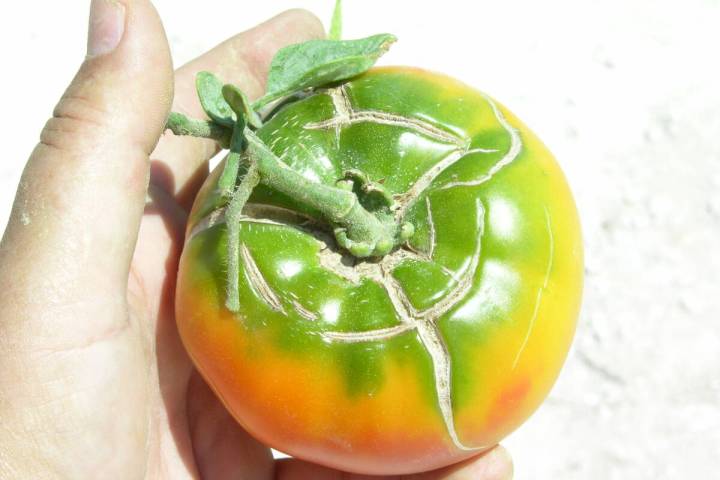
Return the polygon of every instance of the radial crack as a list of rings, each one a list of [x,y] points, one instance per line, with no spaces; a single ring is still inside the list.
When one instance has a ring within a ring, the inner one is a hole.
[[[459,280],[455,287],[445,296],[431,307],[415,314],[418,318],[436,320],[452,308],[466,296],[472,286],[472,282],[477,271],[481,254],[482,238],[484,234],[484,221],[485,211],[481,202],[478,198],[476,201],[476,220],[478,224],[477,243],[469,264],[461,275]]]
[[[260,271],[254,259],[245,244],[241,244],[241,257],[245,266],[245,273],[252,289],[271,309],[280,313],[287,315],[278,296],[269,285]]]
[[[348,119],[351,115],[353,111],[352,105],[348,96],[345,86],[344,85],[327,90],[332,100],[338,118]]]
[[[340,150],[340,140],[341,130],[343,126],[350,124],[350,118],[352,114],[352,106],[346,92],[344,84],[342,86],[328,90],[331,97],[336,114],[334,118],[338,121],[331,127],[334,127],[336,148]],[[305,129],[313,129],[309,127],[312,123],[304,126]]]
[[[451,361],[449,353],[436,323],[439,318],[462,300],[469,292],[479,264],[484,227],[485,211],[479,198],[476,202],[477,244],[470,261],[451,292],[433,306],[423,311],[418,311],[412,304],[401,285],[392,275],[393,269],[405,259],[428,260],[421,256],[405,250],[398,250],[387,256],[379,264],[375,264],[381,271],[381,283],[384,287],[401,324],[392,327],[360,332],[324,332],[323,337],[332,341],[353,343],[388,339],[412,330],[417,330],[419,339],[430,356],[432,364],[439,407],[449,435],[456,447],[463,450],[478,450],[486,447],[468,447],[460,441],[455,428],[451,391]]]
[[[429,232],[429,246],[427,255],[431,259],[433,256],[435,247],[436,239],[436,235],[432,212],[429,196],[426,196],[427,217],[427,221]]]
[[[296,313],[305,319],[314,322],[321,316],[311,310],[301,303],[297,296],[293,293],[289,293],[290,298],[290,302],[295,310]]]
[[[296,299],[292,299],[291,302],[296,312],[302,317],[308,320],[313,321],[317,321],[319,317],[318,314],[312,311],[307,308]]]
[[[450,356],[446,345],[437,327],[434,323],[427,321],[422,321],[417,324],[418,334],[424,346],[428,352],[432,360],[435,380],[436,390],[439,405],[444,422],[449,435],[456,447],[462,450],[476,450],[483,447],[468,447],[461,442],[457,434],[455,426],[451,394],[451,373]]]

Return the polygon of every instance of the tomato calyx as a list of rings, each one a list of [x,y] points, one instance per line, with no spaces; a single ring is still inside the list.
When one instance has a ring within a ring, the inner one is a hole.
[[[233,312],[239,309],[238,293],[240,226],[243,208],[255,187],[261,183],[293,199],[298,203],[320,212],[333,232],[338,245],[357,258],[382,257],[406,242],[414,233],[415,227],[402,219],[391,195],[382,187],[382,183],[373,181],[364,172],[357,170],[349,171],[333,185],[311,181],[290,167],[272,152],[254,132],[264,124],[260,114],[270,105],[304,92],[328,85],[340,83],[367,71],[396,39],[391,34],[381,34],[357,40],[343,41],[339,39],[341,30],[340,5],[337,1],[330,39],[310,41],[286,47],[278,51],[271,64],[266,95],[252,103],[235,85],[224,84],[210,72],[201,72],[197,75],[196,85],[201,104],[210,121],[192,119],[173,111],[165,126],[177,135],[188,135],[215,139],[221,147],[230,149],[218,185],[222,198],[227,202],[226,221],[228,232],[228,270],[226,306]],[[266,120],[277,110],[271,110]]]
[[[404,242],[412,232],[412,228],[396,220],[391,208],[392,199],[388,193],[372,182],[361,172],[348,173],[336,186],[327,185],[309,180],[283,162],[250,130],[247,134],[249,157],[257,163],[260,174],[260,182],[322,213],[332,228],[339,245],[347,250],[354,256],[360,258],[385,255]]]
[[[395,215],[396,205],[391,196],[380,183],[371,181],[365,173],[357,170],[349,171],[333,186],[311,181],[290,167],[274,154],[244,121],[238,105],[233,105],[237,118],[232,135],[210,122],[188,118],[181,114],[174,113],[169,117],[167,125],[173,132],[213,138],[229,144],[230,150],[218,186],[227,203],[226,220],[228,228],[228,274],[226,306],[232,311],[238,311],[237,287],[239,267],[239,227],[243,208],[254,188],[260,183],[286,195],[300,203],[319,211],[330,225],[338,245],[357,258],[378,257],[388,254],[412,236],[415,230],[411,223],[398,220]]]
[[[266,185],[321,213],[329,224],[339,245],[358,258],[374,257],[386,255],[410,238],[414,232],[414,225],[396,218],[395,211],[397,207],[393,199],[380,182],[373,182],[363,171],[351,170],[333,186],[311,181],[291,168],[270,150],[251,128],[239,120],[231,135],[211,122],[187,118],[183,114],[174,113],[168,119],[167,128],[178,134],[182,134],[206,137],[229,143],[230,150],[218,186],[228,202],[228,217],[231,221],[233,214],[239,215],[253,188],[259,183]],[[257,171],[258,179],[248,178],[248,173]],[[239,174],[242,166],[246,173]]]

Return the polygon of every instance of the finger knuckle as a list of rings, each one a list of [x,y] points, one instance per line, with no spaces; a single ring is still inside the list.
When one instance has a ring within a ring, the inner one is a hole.
[[[65,94],[53,111],[53,115],[46,123],[41,132],[40,139],[41,144],[60,150],[74,150],[89,146],[88,143],[100,137],[98,133],[106,131],[110,127],[107,123],[108,113],[88,99],[79,95]]]

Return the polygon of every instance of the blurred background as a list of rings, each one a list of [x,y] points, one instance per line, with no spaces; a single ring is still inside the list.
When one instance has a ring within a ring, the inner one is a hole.
[[[388,30],[401,38],[380,63],[416,65],[450,74],[496,97],[528,124],[555,153],[568,178],[580,210],[586,246],[586,289],[576,340],[560,378],[547,401],[528,422],[504,442],[515,458],[517,480],[596,479],[601,480],[710,478],[716,475],[720,452],[720,124],[720,0],[556,0],[404,2],[383,0],[345,0],[345,38],[354,38]],[[22,168],[55,104],[84,57],[88,1],[13,2],[12,14],[6,8],[0,19],[0,57],[4,66],[0,81],[0,127],[4,153],[0,161],[0,229],[4,230]],[[328,20],[333,0],[294,0],[181,2],[156,0],[178,66],[227,38],[287,8],[304,7]]]

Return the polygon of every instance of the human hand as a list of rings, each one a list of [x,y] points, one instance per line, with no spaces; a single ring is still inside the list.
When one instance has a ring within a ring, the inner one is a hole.
[[[173,309],[176,266],[182,246],[186,213],[208,170],[207,162],[218,146],[207,140],[162,134],[169,108],[197,117],[203,115],[194,90],[195,72],[210,69],[255,97],[261,95],[270,60],[279,47],[324,35],[320,22],[305,11],[289,11],[229,40],[176,71],[173,76],[168,44],[158,16],[148,0],[93,0],[88,56],[57,106],[24,170],[10,220],[0,248],[0,478],[154,478],[340,479],[341,473],[294,459],[274,461],[269,449],[255,441],[233,420],[196,371],[182,346],[176,329]],[[502,479],[511,477],[511,465],[505,451],[499,448],[444,470],[409,477],[420,479]]]

